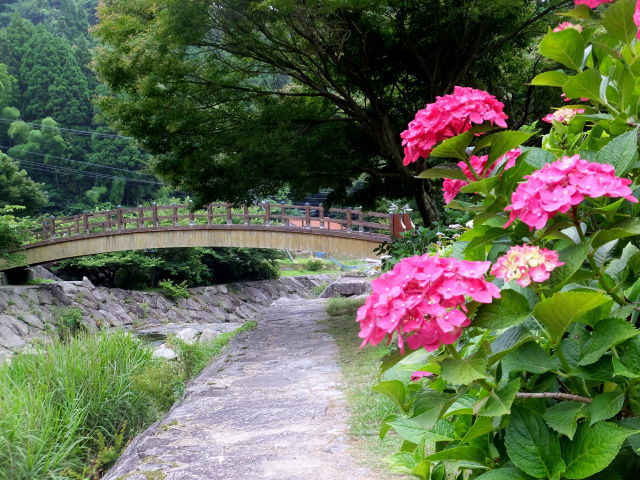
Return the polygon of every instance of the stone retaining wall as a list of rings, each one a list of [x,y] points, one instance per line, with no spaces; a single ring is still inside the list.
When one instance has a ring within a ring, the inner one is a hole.
[[[153,325],[169,323],[176,324],[195,323],[202,324],[228,322],[243,322],[254,318],[278,298],[309,298],[313,287],[333,281],[330,275],[318,275],[311,277],[284,277],[279,279],[255,282],[246,282],[189,289],[192,297],[173,301],[158,293],[134,291],[96,287],[87,280],[76,282],[57,281],[53,283],[30,286],[0,286],[0,359],[10,357],[36,339],[46,340],[70,307],[81,311],[84,325],[91,330],[115,327],[130,329],[140,329]]]

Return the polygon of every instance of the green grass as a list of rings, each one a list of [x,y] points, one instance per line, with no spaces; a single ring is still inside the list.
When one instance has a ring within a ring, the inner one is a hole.
[[[85,333],[41,347],[39,354],[25,354],[15,357],[11,363],[0,366],[0,480],[73,479],[97,479],[117,458],[129,439],[158,418],[182,395],[185,381],[197,373],[218,354],[238,331],[254,327],[250,324],[236,331],[221,335],[208,344],[179,345],[179,360],[175,362],[152,358],[151,349],[139,339],[124,332],[103,333],[91,335]]]
[[[322,270],[318,271],[300,270],[280,270],[280,277],[297,276],[307,276],[323,274],[338,274],[343,273],[338,268],[334,270]]]
[[[384,479],[394,475],[389,471],[385,458],[397,452],[402,442],[397,436],[390,434],[383,440],[379,439],[378,434],[381,421],[388,415],[396,412],[393,403],[385,397],[371,390],[372,385],[376,383],[380,362],[390,351],[390,347],[383,345],[375,347],[368,346],[360,351],[359,347],[362,340],[358,337],[359,327],[355,319],[357,309],[363,302],[363,298],[335,298],[328,300],[327,311],[330,317],[326,320],[327,330],[335,339],[339,352],[339,362],[341,367],[350,415],[350,430],[362,462],[384,472]]]

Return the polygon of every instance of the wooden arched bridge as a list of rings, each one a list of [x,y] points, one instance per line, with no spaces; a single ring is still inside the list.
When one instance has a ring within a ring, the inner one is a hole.
[[[65,217],[51,217],[45,220],[19,252],[25,256],[27,266],[68,258],[116,251],[184,247],[243,247],[317,251],[357,258],[371,257],[375,247],[413,226],[407,214],[365,212],[359,209],[325,209],[321,206],[277,204],[269,203],[239,207],[224,203],[208,205],[204,210],[192,211],[188,205],[148,206],[133,208],[123,208]],[[10,267],[0,265],[0,271]]]

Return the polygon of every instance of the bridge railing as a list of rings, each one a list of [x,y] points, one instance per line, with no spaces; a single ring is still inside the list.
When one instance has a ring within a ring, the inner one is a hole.
[[[40,228],[33,231],[35,242],[44,242],[62,238],[79,237],[95,234],[132,230],[221,225],[261,225],[266,228],[271,227],[294,227],[306,229],[318,229],[356,232],[391,236],[398,228],[392,214],[362,211],[361,209],[337,208],[326,209],[322,206],[264,203],[248,206],[237,206],[227,203],[208,204],[204,209],[192,210],[189,205],[155,205],[132,208],[122,208],[63,217],[51,217],[45,220]]]

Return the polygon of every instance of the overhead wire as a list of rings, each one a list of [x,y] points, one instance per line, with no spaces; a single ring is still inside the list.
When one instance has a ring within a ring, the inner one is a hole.
[[[17,120],[1,119],[0,117],[0,122],[8,123],[12,123],[18,121],[37,127],[41,129],[51,128],[55,128],[66,132],[83,136],[87,136],[94,135],[104,137],[125,139],[129,140],[133,140],[133,137],[129,137],[116,134],[111,134],[94,131],[89,131],[74,129],[67,128],[56,125],[55,127],[49,127],[40,123],[28,122],[21,120]]]

